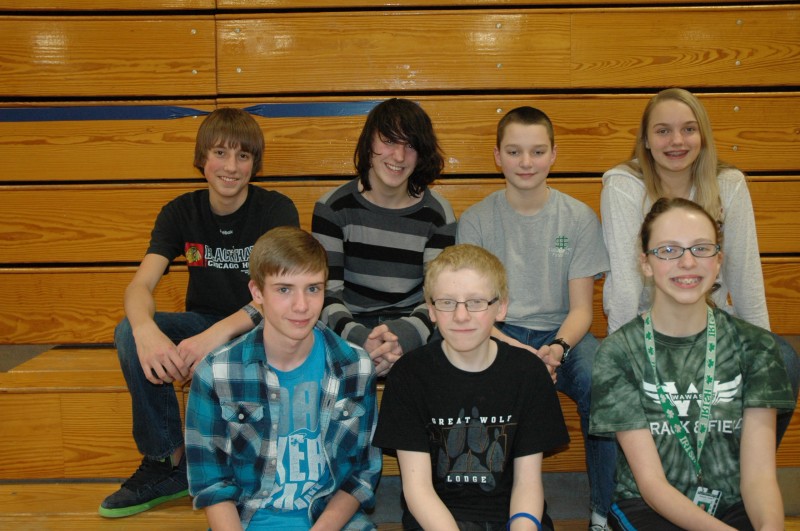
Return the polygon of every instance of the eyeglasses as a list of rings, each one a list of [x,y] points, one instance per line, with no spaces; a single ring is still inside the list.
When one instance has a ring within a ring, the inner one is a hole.
[[[480,312],[488,310],[489,306],[499,301],[499,297],[496,297],[491,300],[481,299],[471,299],[464,301],[458,301],[450,299],[440,299],[431,301],[435,308],[440,311],[447,312],[454,312],[457,308],[459,304],[464,304],[465,308],[470,312]]]
[[[651,254],[662,260],[673,260],[682,257],[687,249],[694,257],[701,258],[709,258],[717,255],[720,251],[720,245],[716,244],[700,244],[687,248],[674,245],[665,245],[647,251],[647,254]]]

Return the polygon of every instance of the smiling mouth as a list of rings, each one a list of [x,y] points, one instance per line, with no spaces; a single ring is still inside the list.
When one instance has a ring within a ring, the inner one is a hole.
[[[685,156],[688,154],[688,150],[682,150],[680,151],[675,151],[665,152],[665,155],[670,158],[680,158]]]
[[[672,277],[672,282],[682,287],[687,287],[689,288],[698,286],[702,281],[702,277]]]

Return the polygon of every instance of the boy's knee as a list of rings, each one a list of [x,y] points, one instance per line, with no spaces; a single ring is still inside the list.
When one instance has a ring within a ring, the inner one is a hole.
[[[131,325],[126,316],[118,324],[115,328],[114,335],[114,345],[117,350],[119,358],[123,358],[128,355],[135,354],[135,344]],[[133,349],[133,353],[129,352]]]

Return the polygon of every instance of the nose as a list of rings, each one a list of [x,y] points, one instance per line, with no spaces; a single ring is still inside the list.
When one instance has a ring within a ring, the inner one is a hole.
[[[396,142],[393,147],[394,147],[392,155],[394,160],[399,161],[403,161],[405,158],[407,147],[407,145],[401,142]]]
[[[459,321],[466,321],[470,319],[470,313],[467,309],[465,302],[457,302],[456,307],[454,311],[454,320]]]
[[[683,255],[679,259],[679,266],[685,268],[693,267],[696,263],[696,258],[691,252],[689,248],[685,249]]]
[[[672,132],[671,137],[671,142],[673,145],[677,144],[678,145],[682,144],[684,139],[682,132],[680,130],[676,130]]]
[[[224,161],[224,167],[225,171],[232,172],[236,170],[236,153],[230,153],[225,156]]]
[[[304,313],[308,308],[308,296],[305,292],[301,292],[296,294],[293,301],[293,310],[299,313]]]
[[[523,167],[527,168],[532,166],[533,162],[533,158],[530,154],[524,153],[523,153],[521,157],[520,164]]]

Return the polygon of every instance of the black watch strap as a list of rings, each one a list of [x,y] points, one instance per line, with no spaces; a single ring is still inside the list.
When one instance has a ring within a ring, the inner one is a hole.
[[[562,338],[557,338],[548,344],[549,345],[559,344],[563,349],[562,362],[566,360],[570,352],[572,347]]]

